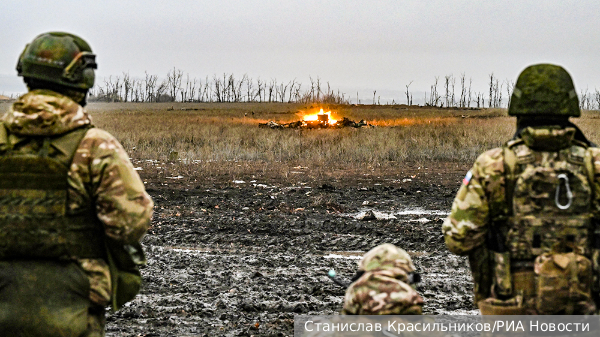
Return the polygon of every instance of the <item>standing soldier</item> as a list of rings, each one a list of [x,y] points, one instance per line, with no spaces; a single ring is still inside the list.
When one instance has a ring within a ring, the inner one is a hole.
[[[382,244],[370,250],[359,263],[359,278],[349,286],[346,292],[343,308],[341,314],[352,315],[420,315],[422,311],[423,299],[416,292],[411,285],[417,281],[414,266],[409,255],[403,250],[391,244]]]
[[[0,330],[4,336],[104,336],[105,307],[110,304],[116,309],[133,298],[139,289],[141,279],[137,266],[145,262],[139,241],[146,231],[151,217],[153,203],[119,142],[107,132],[93,127],[90,117],[83,108],[87,93],[94,83],[95,56],[84,40],[72,34],[53,32],[40,35],[27,45],[19,58],[17,67],[18,75],[23,77],[29,92],[18,99],[0,121]]]
[[[475,300],[482,314],[588,314],[594,312],[598,293],[600,233],[598,222],[600,214],[600,149],[594,147],[568,118],[580,116],[579,103],[571,77],[562,67],[548,64],[538,64],[526,68],[519,76],[511,98],[508,114],[517,117],[517,131],[514,138],[501,147],[482,153],[465,177],[452,206],[451,213],[442,226],[446,244],[450,251],[460,255],[468,255],[474,280]]]

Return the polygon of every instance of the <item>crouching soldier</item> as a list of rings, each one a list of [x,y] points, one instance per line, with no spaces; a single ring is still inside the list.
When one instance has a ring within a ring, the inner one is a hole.
[[[349,286],[346,292],[343,309],[340,314],[353,315],[420,315],[422,311],[423,300],[413,287],[414,283],[418,281],[418,275],[409,255],[403,250],[391,244],[383,244],[368,251],[359,263],[359,278]]]

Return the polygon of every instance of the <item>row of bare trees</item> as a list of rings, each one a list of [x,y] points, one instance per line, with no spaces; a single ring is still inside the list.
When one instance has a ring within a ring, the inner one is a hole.
[[[294,79],[288,82],[279,82],[275,79],[265,80],[260,78],[254,79],[245,74],[240,79],[231,74],[215,75],[202,79],[192,78],[178,69],[174,68],[169,70],[164,80],[159,80],[159,76],[146,73],[144,78],[134,78],[125,72],[120,76],[109,76],[90,91],[90,101],[121,102],[277,102],[350,104],[350,97],[331,88],[328,81],[324,83],[320,78],[310,78],[310,86],[304,87]],[[436,107],[481,108],[495,108],[508,106],[515,82],[507,80],[501,81],[492,72],[489,76],[489,92],[475,92],[472,88],[472,78],[467,78],[463,72],[458,78],[451,75],[444,76],[440,84],[440,77],[435,77],[435,81],[429,92],[425,92],[424,105]],[[586,88],[580,92],[580,108],[587,110],[600,110],[600,90],[590,91]],[[409,89],[412,81],[405,88],[406,104],[413,105],[413,96]],[[382,104],[376,90],[373,93],[373,104]],[[361,103],[357,93],[356,101]],[[396,104],[395,99],[391,104]]]
[[[579,97],[580,101],[580,108],[584,110],[600,110],[600,91],[596,88],[594,92],[590,92],[587,87],[585,90],[581,90]]]
[[[304,103],[315,102],[339,104],[349,104],[350,100],[345,94],[332,90],[328,82],[324,84],[320,78],[310,78],[310,87],[302,88],[302,84],[294,80],[287,82],[279,82],[275,79],[267,81],[259,78],[255,80],[245,75],[238,79],[232,74],[214,75],[212,79],[207,78],[203,79],[190,78],[189,74],[184,75],[181,70],[174,68],[168,72],[166,79],[160,82],[158,76],[145,73],[145,78],[139,79],[132,78],[128,73],[124,73],[120,76],[110,76],[90,91],[90,101],[121,102],[171,102],[175,101],[184,102],[295,102]]]
[[[442,91],[438,91],[439,77],[435,77],[435,83],[431,85],[429,95],[426,91],[424,101],[426,106],[443,107],[451,107],[468,108],[472,107],[481,108],[487,107],[492,108],[507,106],[514,87],[514,82],[507,80],[501,82],[493,73],[489,75],[489,94],[486,101],[486,94],[482,92],[474,92],[472,89],[472,78],[467,79],[463,72],[458,79],[461,87],[457,88],[457,78],[452,75],[446,75],[443,80]],[[407,104],[412,104],[412,97],[408,90],[410,83],[406,87]],[[503,89],[506,90],[507,104],[503,106]],[[459,91],[457,95],[456,88]]]

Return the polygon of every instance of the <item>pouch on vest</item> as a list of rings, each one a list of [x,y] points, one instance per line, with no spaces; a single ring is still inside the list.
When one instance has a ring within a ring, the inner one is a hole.
[[[518,295],[506,300],[502,300],[491,297],[484,300],[482,300],[477,303],[479,308],[482,315],[523,315],[527,314],[526,307],[524,306],[523,295]]]
[[[112,291],[111,306],[114,311],[118,310],[126,303],[132,300],[140,291],[142,279],[139,267],[147,262],[141,246],[139,243],[132,245],[122,245],[106,240],[107,253],[111,276],[112,286]]]
[[[493,282],[493,276],[491,259],[490,255],[493,253],[488,248],[482,245],[470,253],[468,256],[469,263],[474,283],[474,304],[477,305],[479,301],[483,300],[489,297]]]
[[[50,337],[83,336],[87,329],[88,317],[88,311],[92,304],[89,298],[90,282],[84,272],[75,262],[43,260],[36,261],[28,260],[13,260],[9,261],[0,261],[0,329],[2,336],[39,336]]]
[[[561,313],[568,314],[590,314],[594,312],[595,306],[592,299],[591,289],[592,277],[592,264],[590,260],[584,256],[576,254],[572,253],[546,253],[537,257],[534,264],[534,270],[536,277],[536,309],[539,314],[556,314]]]

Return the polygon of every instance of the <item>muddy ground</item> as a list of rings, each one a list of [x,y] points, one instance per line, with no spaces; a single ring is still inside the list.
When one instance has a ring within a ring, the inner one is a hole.
[[[310,169],[299,167],[286,179],[268,179],[256,176],[234,181],[227,177],[200,182],[191,177],[161,175],[159,167],[165,163],[138,162],[139,172],[156,204],[153,223],[143,241],[149,262],[143,270],[144,283],[142,293],[125,308],[108,316],[107,336],[293,336],[293,319],[296,314],[334,314],[341,309],[345,289],[335,284],[324,275],[333,268],[342,279],[348,279],[355,273],[357,260],[364,252],[381,243],[390,242],[409,251],[423,279],[416,290],[425,298],[424,313],[429,314],[477,314],[472,305],[472,285],[466,259],[450,254],[445,247],[440,228],[468,166],[448,163],[425,166],[403,165],[395,173],[384,176],[367,175],[333,178],[309,179]]]

